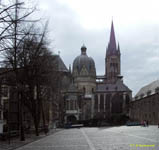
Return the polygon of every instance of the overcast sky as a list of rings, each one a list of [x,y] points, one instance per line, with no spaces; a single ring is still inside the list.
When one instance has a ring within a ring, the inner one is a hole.
[[[92,57],[94,59],[96,67],[97,75],[103,75],[105,71],[104,67],[105,63],[105,55],[110,33],[111,22],[113,17],[116,39],[118,43],[119,41],[121,52],[121,73],[124,77],[124,83],[133,91],[133,95],[143,86],[159,78],[159,20],[158,16],[159,12],[159,0],[39,0],[39,6],[41,9],[41,13],[44,18],[49,18],[49,30],[50,32],[49,37],[52,42],[51,47],[54,52],[57,53],[60,51],[60,55],[67,67],[72,64],[75,57],[80,54],[80,49],[84,42],[87,48],[87,55]]]

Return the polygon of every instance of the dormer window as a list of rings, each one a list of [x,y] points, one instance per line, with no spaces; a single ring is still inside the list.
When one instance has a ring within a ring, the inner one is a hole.
[[[144,96],[143,92],[140,96],[140,98],[143,98]]]
[[[147,93],[147,96],[151,95],[151,91],[150,89]]]
[[[156,87],[155,89],[155,93],[159,93],[159,87]]]
[[[138,96],[135,96],[135,100],[139,99],[138,98]]]

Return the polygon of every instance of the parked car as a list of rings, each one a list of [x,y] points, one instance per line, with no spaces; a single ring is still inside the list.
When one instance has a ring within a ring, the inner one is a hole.
[[[127,122],[126,125],[129,126],[140,126],[142,124],[139,122]]]

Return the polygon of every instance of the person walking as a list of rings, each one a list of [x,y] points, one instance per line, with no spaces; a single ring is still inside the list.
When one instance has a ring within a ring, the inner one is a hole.
[[[146,122],[148,128],[149,124],[148,119]]]

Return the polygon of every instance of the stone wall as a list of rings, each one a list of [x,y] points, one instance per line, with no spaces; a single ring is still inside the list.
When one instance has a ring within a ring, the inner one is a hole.
[[[149,120],[147,121],[151,124],[158,124],[159,122],[159,94],[157,93],[155,93],[155,94],[147,96],[144,97],[133,101],[130,104],[130,119],[134,121],[138,121],[140,122],[144,120]]]

